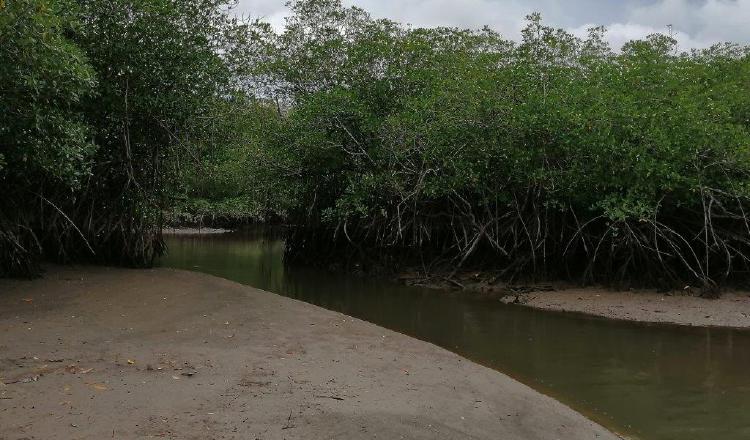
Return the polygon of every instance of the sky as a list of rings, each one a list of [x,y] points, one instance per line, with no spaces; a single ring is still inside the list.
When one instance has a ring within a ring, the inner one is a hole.
[[[672,24],[672,34],[678,41],[680,48],[703,48],[717,42],[729,41],[739,43],[750,43],[750,0],[342,0],[347,6],[355,5],[369,11],[375,18],[387,18],[416,26],[453,26],[465,28],[480,28],[486,24],[507,38],[518,40],[525,15],[536,11],[541,13],[545,24],[566,29],[577,35],[585,36],[588,28],[601,24],[608,28],[608,38],[613,48],[619,48],[624,42],[658,32],[669,33],[668,25]],[[278,30],[283,29],[284,18],[288,13],[284,0],[239,0],[238,13],[254,18],[264,18]]]

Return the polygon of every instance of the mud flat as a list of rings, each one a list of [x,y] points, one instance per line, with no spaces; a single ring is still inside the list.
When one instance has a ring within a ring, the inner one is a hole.
[[[230,229],[217,228],[205,227],[200,228],[194,227],[179,227],[175,228],[169,227],[171,228],[164,228],[162,233],[169,235],[193,235],[216,234],[222,234],[232,232]]]
[[[142,270],[54,267],[41,280],[0,282],[0,439],[93,439],[120,438],[225,439],[462,439],[614,439],[618,437],[564,405],[496,371],[481,366],[435,346],[341,314],[207,275],[168,269]]]
[[[679,292],[661,293],[650,291],[617,291],[593,288],[568,288],[560,290],[524,293],[504,296],[502,300],[509,303],[516,303],[539,309],[590,314],[613,319],[655,323],[664,323],[691,326],[739,328],[750,328],[750,292],[726,292],[716,299],[706,299],[694,293]]]

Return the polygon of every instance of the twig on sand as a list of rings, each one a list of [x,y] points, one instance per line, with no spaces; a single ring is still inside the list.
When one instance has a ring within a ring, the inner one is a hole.
[[[330,396],[316,395],[313,397],[320,398],[325,398],[337,400],[342,401],[345,399],[340,397],[334,396]]]
[[[282,428],[282,430],[294,428],[295,426],[291,424],[292,412],[292,410],[290,410],[290,413],[288,417],[287,422]]]

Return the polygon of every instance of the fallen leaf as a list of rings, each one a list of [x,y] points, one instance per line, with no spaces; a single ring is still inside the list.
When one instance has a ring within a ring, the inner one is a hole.
[[[104,385],[102,384],[93,384],[91,385],[94,389],[102,391],[105,390],[109,389]]]
[[[130,365],[134,365],[136,362],[134,360],[128,359],[127,362]]]

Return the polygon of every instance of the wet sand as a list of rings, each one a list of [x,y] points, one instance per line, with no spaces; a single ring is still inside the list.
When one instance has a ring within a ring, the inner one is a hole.
[[[558,402],[506,376],[430,344],[330,311],[208,275],[167,269],[139,270],[58,267],[50,270],[43,279],[32,281],[0,280],[0,414],[0,439],[101,439],[160,438],[185,439],[509,439],[616,439],[615,435]]]
[[[220,234],[229,233],[233,231],[229,229],[206,227],[199,228],[195,227],[181,227],[173,228],[164,228],[162,232],[168,235],[189,235]]]
[[[690,326],[742,328],[750,328],[750,292],[727,292],[717,299],[705,299],[696,294],[683,292],[659,293],[652,291],[615,291],[599,288],[569,288],[552,291],[534,292],[507,295],[501,299],[505,302],[515,303],[539,309],[590,314],[608,318],[643,322],[676,324]]]
[[[408,271],[398,276],[398,281],[407,284],[442,290],[465,290],[467,295],[478,295],[499,300],[506,303],[553,311],[579,313],[614,319],[650,323],[657,323],[704,327],[750,328],[750,291],[726,290],[717,298],[707,298],[700,296],[700,290],[689,286],[684,289],[665,292],[643,289],[617,290],[604,287],[578,287],[571,283],[550,281],[545,283],[522,285],[511,285],[496,281],[492,274],[479,271],[463,272],[448,281],[447,275],[424,279],[417,271]]]

